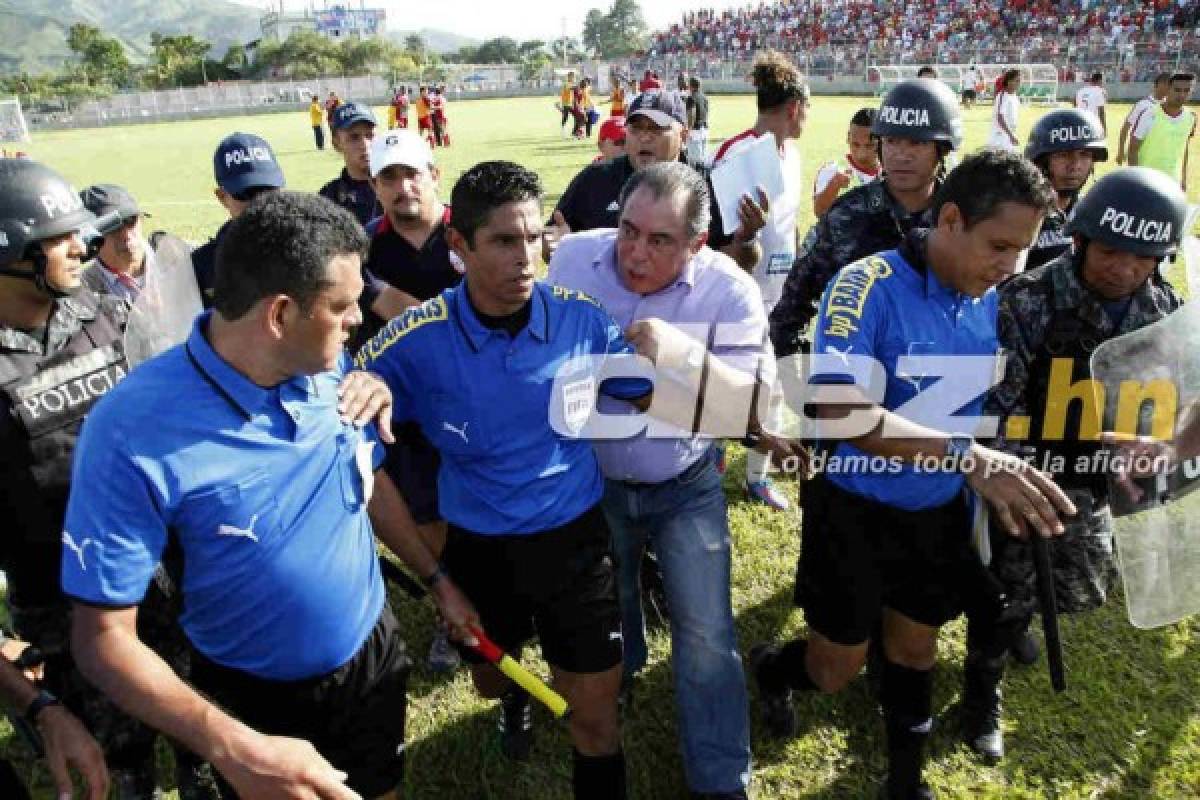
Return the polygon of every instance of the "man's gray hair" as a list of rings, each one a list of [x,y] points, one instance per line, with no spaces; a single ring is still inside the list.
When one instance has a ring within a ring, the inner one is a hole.
[[[622,189],[619,200],[622,211],[630,197],[639,189],[644,188],[650,191],[656,199],[673,198],[684,192],[687,199],[685,209],[686,217],[685,226],[690,239],[708,231],[711,219],[710,195],[705,179],[695,170],[682,162],[672,161],[657,163],[635,172]]]

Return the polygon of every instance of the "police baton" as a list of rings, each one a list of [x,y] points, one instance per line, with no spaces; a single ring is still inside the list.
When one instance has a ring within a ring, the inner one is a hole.
[[[1053,580],[1053,573],[1049,555],[1049,546],[1045,538],[1036,531],[1030,531],[1039,602],[1046,647],[1047,662],[1052,687],[1058,692],[1066,691],[1066,683],[1061,640],[1059,634],[1056,595]]]
[[[1029,534],[1031,543],[1039,605],[1046,648],[1047,664],[1052,687],[1058,692],[1066,691],[1065,672],[1062,647],[1058,625],[1057,601],[1047,539],[1031,528]],[[1033,463],[1037,454],[1036,448],[1022,447],[1021,456],[1029,463]]]
[[[571,711],[565,699],[495,644],[479,629],[472,627],[471,631],[478,643],[470,649],[496,667],[506,676],[540,702],[557,718],[569,717]],[[415,598],[424,597],[428,592],[415,581],[399,566],[380,554],[378,559],[383,575]]]

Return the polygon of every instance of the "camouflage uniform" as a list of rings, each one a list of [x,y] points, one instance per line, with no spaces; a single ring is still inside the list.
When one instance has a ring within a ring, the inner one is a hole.
[[[1031,446],[1036,453],[1036,465],[1042,468],[1059,456],[1064,468],[1053,476],[1079,510],[1077,517],[1064,520],[1066,532],[1049,542],[1058,604],[1061,611],[1076,612],[1097,608],[1105,602],[1117,573],[1113,555],[1112,528],[1105,476],[1077,469],[1079,458],[1089,458],[1100,449],[1098,442],[1078,441],[1083,405],[1076,401],[1069,406],[1062,441],[1043,441],[1041,426],[1046,416],[1049,378],[1053,359],[1071,359],[1070,384],[1090,378],[1090,356],[1100,343],[1158,321],[1181,306],[1182,300],[1168,282],[1154,277],[1136,291],[1120,323],[1115,325],[1098,298],[1079,279],[1080,258],[1069,252],[1042,267],[1017,276],[1001,287],[998,317],[998,338],[1007,358],[1004,378],[988,395],[984,414],[999,417],[997,447],[1020,455]],[[1009,587],[1012,602],[1031,616],[1038,603],[1030,545],[994,531],[992,571]],[[1005,439],[1010,417],[1027,417],[1030,421],[1028,439]]]
[[[126,369],[120,342],[128,305],[112,295],[95,295],[85,289],[72,297],[56,300],[43,337],[0,324],[0,445],[5,455],[0,471],[0,506],[13,525],[0,544],[0,562],[8,575],[8,602],[16,635],[41,650],[45,658],[45,685],[82,719],[103,747],[121,800],[154,796],[154,731],[125,714],[84,679],[69,656],[70,605],[59,589],[59,564],[64,549],[60,541],[70,475],[70,459],[84,412],[97,397],[72,386],[66,389],[69,404],[77,405],[76,414],[56,419],[49,429],[32,434],[29,420],[18,413],[12,387],[27,384],[31,363],[39,363],[35,376],[54,367],[70,369],[78,357],[109,346],[112,383],[122,378]],[[176,622],[177,609],[169,598],[169,582],[163,574],[147,593],[139,615],[139,635],[179,672],[187,674],[188,646]],[[213,795],[182,794],[187,798]]]
[[[840,196],[826,214],[818,220],[801,243],[798,254],[785,283],[780,300],[770,315],[770,336],[777,358],[784,358],[805,349],[801,336],[817,311],[817,306],[827,285],[842,267],[878,252],[896,248],[911,228],[930,226],[928,211],[909,214],[887,190],[886,179],[851,189]]]

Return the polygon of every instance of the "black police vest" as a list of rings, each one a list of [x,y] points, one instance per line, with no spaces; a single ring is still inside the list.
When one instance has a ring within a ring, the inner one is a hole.
[[[1054,309],[1044,341],[1037,351],[1028,371],[1031,377],[1027,392],[1027,407],[1032,415],[1029,445],[1035,449],[1037,456],[1036,466],[1052,465],[1054,457],[1061,457],[1064,470],[1055,473],[1055,480],[1063,487],[1090,490],[1098,499],[1107,496],[1106,480],[1101,472],[1078,468],[1083,458],[1089,463],[1102,446],[1098,441],[1080,440],[1085,404],[1073,399],[1068,407],[1061,440],[1046,440],[1043,429],[1046,418],[1051,370],[1055,359],[1071,359],[1070,384],[1090,379],[1091,354],[1106,339],[1080,318],[1074,309]]]
[[[1069,250],[1073,242],[1072,237],[1065,234],[1066,216],[1060,211],[1055,211],[1046,217],[1039,232],[1038,237],[1027,255],[1026,270],[1033,270],[1059,257]]]
[[[122,337],[121,324],[98,308],[95,318],[87,322],[62,350],[49,356],[26,353],[0,354],[0,405],[5,413],[0,416],[1,439],[24,444],[31,478],[42,497],[28,498],[29,502],[64,503],[70,479],[73,454],[82,420],[97,400],[113,388],[128,372]],[[58,531],[41,533],[57,537]]]

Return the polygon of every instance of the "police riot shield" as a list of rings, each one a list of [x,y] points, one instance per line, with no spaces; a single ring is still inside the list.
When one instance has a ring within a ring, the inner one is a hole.
[[[202,310],[201,298],[193,270],[190,246],[177,237],[168,234],[158,238],[152,268],[146,270],[145,284],[132,307],[125,335],[125,350],[131,368],[186,339],[195,318]]]
[[[1173,623],[1200,610],[1200,491],[1200,456],[1172,448],[1190,438],[1182,433],[1200,428],[1200,302],[1193,300],[1159,322],[1100,344],[1092,356],[1092,373],[1104,429],[1115,440],[1095,465],[1105,472],[1114,523],[1115,542],[1130,622],[1137,628],[1154,628]],[[1185,238],[1186,267],[1193,299],[1200,285],[1191,281],[1200,271],[1200,245],[1194,236]]]

